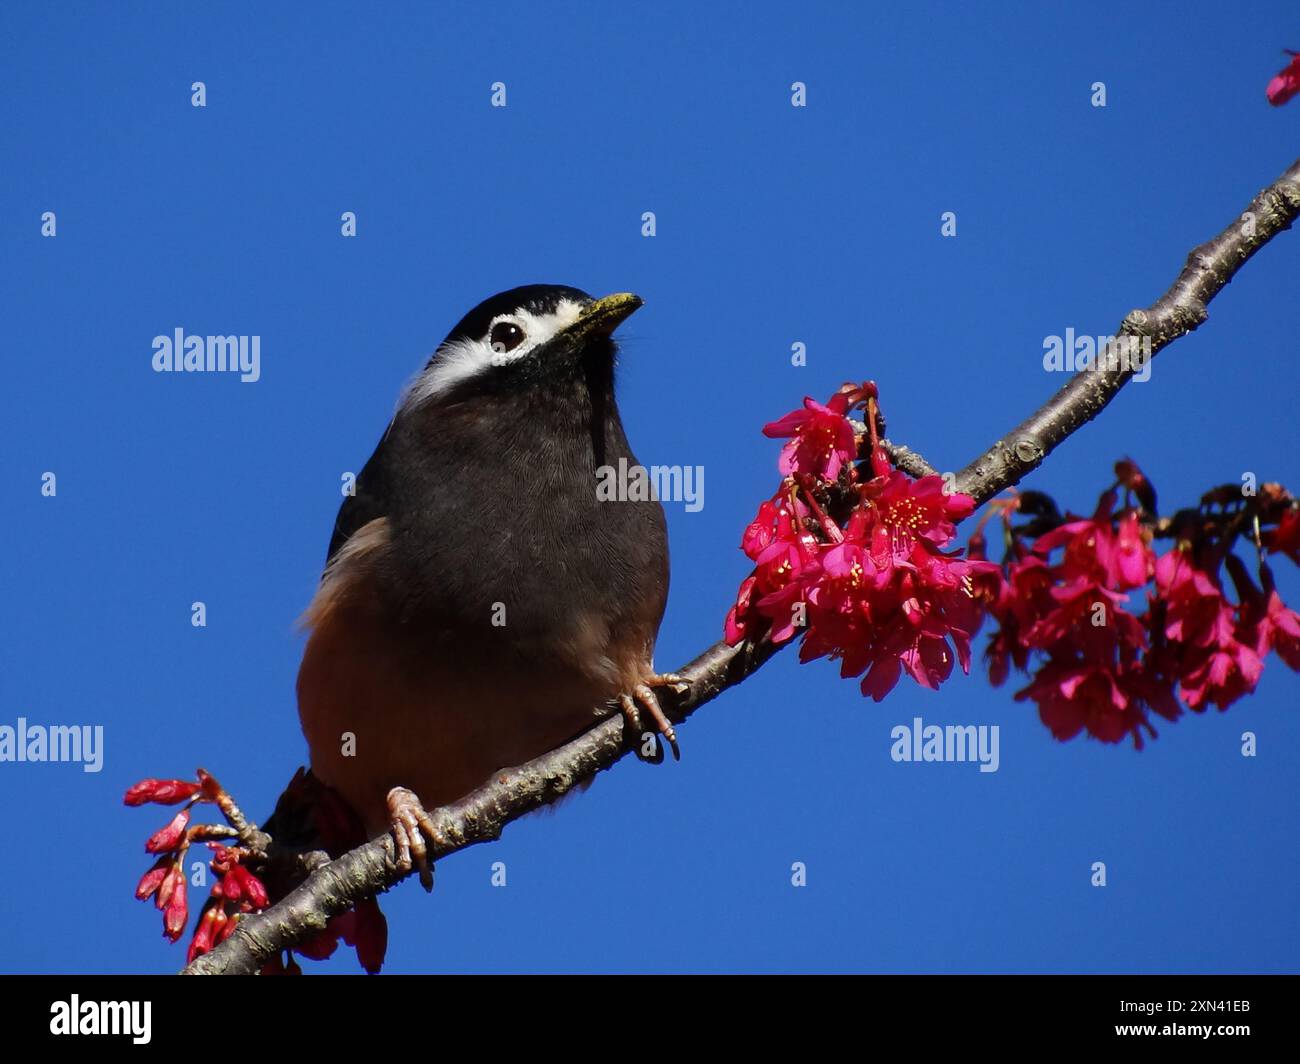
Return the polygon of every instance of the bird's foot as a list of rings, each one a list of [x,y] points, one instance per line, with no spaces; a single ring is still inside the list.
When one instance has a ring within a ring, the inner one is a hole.
[[[662,674],[651,673],[635,686],[630,694],[626,693],[619,696],[619,703],[625,723],[636,735],[644,734],[640,710],[645,710],[655,725],[657,731],[671,747],[675,761],[680,759],[680,751],[673,726],[664,712],[654,691],[654,687],[671,687],[678,695],[689,689],[690,683],[684,678],[674,673]]]
[[[397,868],[404,873],[409,873],[413,867],[418,869],[420,882],[426,891],[431,891],[433,886],[433,872],[429,861],[427,838],[436,845],[442,842],[440,833],[416,794],[405,787],[394,787],[387,794],[387,803],[390,819],[390,828],[395,842]]]

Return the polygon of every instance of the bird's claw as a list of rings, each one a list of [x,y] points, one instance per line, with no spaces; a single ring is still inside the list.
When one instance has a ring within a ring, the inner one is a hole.
[[[414,868],[418,869],[420,882],[426,891],[431,891],[433,886],[433,871],[428,858],[428,845],[425,840],[426,835],[435,845],[441,842],[441,837],[429,814],[415,793],[405,787],[395,787],[387,794],[387,804],[390,817],[390,828],[395,842],[397,867],[404,875]]]
[[[650,686],[664,686],[672,688],[676,694],[680,695],[689,691],[691,684],[690,680],[676,673],[666,673],[664,674],[653,674],[646,678],[644,683]]]
[[[689,690],[690,682],[684,678],[674,673],[662,674],[652,673],[635,686],[630,694],[619,695],[620,707],[626,724],[637,734],[642,734],[641,709],[645,709],[653,721],[658,732],[672,749],[674,760],[680,760],[680,751],[673,725],[664,712],[654,691],[654,687],[671,687],[677,695]]]

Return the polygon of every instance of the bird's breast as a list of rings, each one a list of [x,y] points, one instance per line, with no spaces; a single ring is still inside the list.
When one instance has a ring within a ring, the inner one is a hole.
[[[667,591],[667,540],[662,508],[657,501],[620,501],[597,496],[597,471],[601,466],[635,462],[611,398],[604,410],[580,394],[539,393],[447,408],[397,444],[407,460],[402,470],[404,487],[392,516],[394,540],[386,576],[400,616],[465,633],[490,642],[526,646],[552,640],[584,656],[628,626],[653,643]]]

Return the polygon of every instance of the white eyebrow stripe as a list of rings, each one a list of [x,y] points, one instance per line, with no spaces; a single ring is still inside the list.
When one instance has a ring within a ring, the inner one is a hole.
[[[538,315],[522,308],[508,314],[499,315],[492,320],[485,335],[479,338],[460,338],[443,343],[428,364],[405,388],[399,401],[399,408],[411,408],[447,392],[460,383],[484,372],[496,365],[504,365],[524,357],[537,346],[548,341],[577,320],[583,309],[583,305],[567,299],[561,301],[553,313]],[[488,341],[492,326],[503,320],[513,321],[523,328],[526,340],[513,351],[499,354],[493,351]]]

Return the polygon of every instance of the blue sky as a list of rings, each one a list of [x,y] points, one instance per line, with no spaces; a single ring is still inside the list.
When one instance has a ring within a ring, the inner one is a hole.
[[[1191,248],[1231,221],[1297,154],[1300,107],[1270,109],[1263,88],[1300,39],[1291,4],[1047,6],[784,4],[627,6],[490,4],[315,8],[7,5],[0,17],[0,301],[6,326],[6,386],[0,390],[0,486],[5,500],[0,721],[103,724],[106,764],[96,775],[69,765],[0,764],[0,882],[5,882],[0,970],[167,972],[183,960],[130,890],[147,864],[140,845],[164,816],[120,807],[120,792],[137,778],[212,769],[253,815],[264,815],[305,753],[292,698],[302,639],[291,627],[318,578],[345,471],[359,469],[382,431],[400,387],[467,308],[493,292],[536,280],[642,294],[647,304],[625,328],[620,408],[642,462],[706,466],[706,507],[668,506],[674,582],[656,660],[681,664],[714,640],[745,567],[739,533],[774,485],[776,448],[760,425],[849,378],[878,380],[891,433],[946,469],[961,466],[1062,383],[1040,367],[1044,335],[1105,332],[1165,291]],[[586,793],[442,864],[432,898],[408,882],[388,897],[390,971],[1295,971],[1300,679],[1271,658],[1258,693],[1226,712],[1183,718],[1143,751],[1053,740],[1032,710],[973,674],[930,694],[906,683],[876,706],[825,662],[800,667],[787,653],[683,727],[684,760],[658,768],[623,762]],[[1118,456],[1133,454],[1171,506],[1249,470],[1294,487],[1298,234],[1268,246],[1211,307],[1211,317],[1028,482],[1088,511]],[[919,715],[929,722],[1001,725],[1000,771],[890,761],[890,728]],[[260,381],[152,373],[151,338],[175,330],[261,336]],[[1259,757],[1239,755],[1244,729],[1259,735]],[[358,237],[340,237],[340,213],[357,212]],[[957,212],[958,237],[940,237],[941,212]],[[192,601],[207,602],[208,627],[190,626]],[[58,473],[58,497],[40,496],[42,472]],[[42,212],[57,212],[57,238],[40,237]],[[356,971],[350,952],[313,970]],[[506,82],[508,107],[489,106],[492,82]],[[508,887],[490,886],[491,862],[506,862]],[[807,83],[807,107],[790,106],[791,82]],[[790,886],[793,861],[807,863],[808,886]],[[1106,82],[1107,107],[1090,106],[1092,82]],[[657,236],[641,237],[641,212],[656,212]],[[206,82],[207,107],[190,106],[193,81]],[[1109,869],[1105,889],[1088,883],[1095,860]],[[793,342],[807,344],[808,366],[789,365]],[[1282,570],[1283,591],[1300,601],[1300,580]]]

